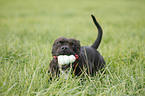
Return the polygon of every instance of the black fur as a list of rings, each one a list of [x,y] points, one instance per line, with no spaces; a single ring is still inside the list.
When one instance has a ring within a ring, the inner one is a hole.
[[[102,37],[102,29],[98,22],[96,20],[94,16],[92,15],[91,15],[94,22],[98,30],[98,34],[97,38],[94,43],[93,43],[91,47],[87,46],[82,46],[81,48],[80,42],[78,40],[70,38],[61,37],[55,40],[54,45],[53,43],[52,54],[53,56],[66,55],[77,55],[79,56],[79,60],[78,58],[75,63],[72,64],[72,67],[75,75],[78,76],[82,74],[84,72],[88,73],[87,74],[92,76],[93,75],[99,70],[105,67],[105,62],[103,58],[100,54],[96,49],[99,47]],[[53,75],[58,75],[60,70],[59,69],[57,58],[53,58],[51,61],[49,68],[49,72]]]

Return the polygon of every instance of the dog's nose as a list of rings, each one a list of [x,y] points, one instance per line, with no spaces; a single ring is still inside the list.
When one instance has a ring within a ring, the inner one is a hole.
[[[62,46],[61,49],[63,50],[67,50],[68,48],[68,46]]]

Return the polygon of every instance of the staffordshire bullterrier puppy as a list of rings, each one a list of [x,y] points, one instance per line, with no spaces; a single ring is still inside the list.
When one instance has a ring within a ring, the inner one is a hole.
[[[101,27],[92,14],[91,16],[98,30],[98,34],[97,38],[94,43],[90,46],[81,46],[79,40],[78,40],[71,38],[61,37],[55,40],[53,45],[52,52],[53,59],[51,61],[49,67],[49,73],[53,76],[59,76],[60,73],[67,73],[69,69],[70,69],[71,67],[72,71],[71,73],[77,76],[79,76],[84,73],[86,73],[91,76],[95,75],[98,70],[100,70],[105,67],[105,62],[103,58],[99,52],[97,50],[98,46],[99,47],[102,37],[103,32]],[[67,72],[66,71],[67,69]]]

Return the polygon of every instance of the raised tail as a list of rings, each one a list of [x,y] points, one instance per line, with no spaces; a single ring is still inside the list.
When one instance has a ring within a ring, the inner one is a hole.
[[[96,26],[98,30],[98,34],[97,38],[94,43],[93,43],[91,47],[95,48],[96,49],[99,47],[102,37],[103,32],[101,27],[98,22],[97,22],[95,17],[92,15],[91,14],[92,20],[93,18],[94,23]]]

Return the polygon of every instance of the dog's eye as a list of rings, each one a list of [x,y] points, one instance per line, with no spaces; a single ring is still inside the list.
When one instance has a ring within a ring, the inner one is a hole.
[[[77,45],[73,43],[71,43],[71,46],[76,47]]]
[[[78,45],[74,44],[72,45],[75,47]]]
[[[57,45],[61,44],[59,43],[61,42],[56,42]]]
[[[55,43],[58,45],[63,44],[67,43],[63,41],[59,41]]]

